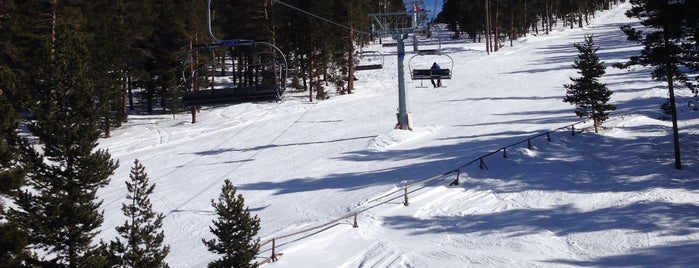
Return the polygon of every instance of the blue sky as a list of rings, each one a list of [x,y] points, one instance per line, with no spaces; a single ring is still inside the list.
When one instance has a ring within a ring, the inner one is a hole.
[[[426,9],[431,11],[430,16],[430,18],[435,17],[441,10],[443,2],[442,0],[424,0],[424,5],[422,8]],[[435,11],[435,2],[437,2],[437,6]]]

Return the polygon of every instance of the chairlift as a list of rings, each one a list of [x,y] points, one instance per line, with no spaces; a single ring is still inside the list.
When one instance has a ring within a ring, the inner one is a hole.
[[[421,50],[409,59],[408,64],[410,70],[411,80],[421,80],[420,87],[424,87],[422,82],[425,80],[439,79],[446,80],[451,79],[452,74],[451,71],[453,69],[454,63],[453,58],[447,54],[435,49],[431,49],[429,50]],[[434,70],[430,68],[433,62],[437,62],[441,68]],[[449,64],[449,68],[444,68],[446,62]],[[412,61],[417,58],[423,58],[415,62]]]
[[[361,51],[358,56],[359,60],[359,64],[355,66],[355,70],[359,71],[362,70],[369,70],[382,69],[384,64],[384,55],[377,51]]]
[[[182,101],[186,105],[214,104],[250,100],[264,100],[269,99],[280,100],[285,90],[287,73],[287,67],[283,55],[272,44],[247,40],[223,40],[222,42],[197,46],[190,51],[186,60],[183,75],[186,90]]]
[[[213,41],[211,44],[198,45],[191,50],[184,62],[183,75],[184,89],[183,104],[188,105],[211,104],[250,100],[271,99],[280,100],[286,88],[286,81],[288,73],[288,66],[285,56],[279,48],[269,43],[243,39],[220,40],[212,33],[211,20],[211,0],[207,0],[207,25],[208,33]]]

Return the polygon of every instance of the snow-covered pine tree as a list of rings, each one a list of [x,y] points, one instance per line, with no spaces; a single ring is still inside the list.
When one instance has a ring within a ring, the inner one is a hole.
[[[201,239],[209,251],[223,256],[219,259],[209,263],[208,268],[227,268],[234,267],[238,268],[257,267],[257,263],[253,262],[260,248],[259,242],[259,238],[255,238],[260,228],[260,219],[256,216],[251,216],[248,208],[244,207],[244,199],[241,193],[236,196],[236,189],[232,184],[230,180],[226,179],[217,202],[212,199],[211,203],[219,217],[211,222],[214,224],[209,229],[217,237],[209,240]]]
[[[122,210],[127,219],[123,225],[115,228],[120,236],[125,242],[118,238],[110,243],[109,247],[110,255],[114,256],[115,263],[121,267],[150,267],[155,268],[159,267],[164,268],[169,266],[164,260],[169,252],[169,246],[162,244],[165,236],[161,228],[164,215],[153,211],[149,196],[154,190],[156,184],[149,184],[149,179],[144,166],[136,159],[131,170],[130,181],[125,182],[129,193],[127,197],[128,202],[122,205]]]
[[[563,101],[576,106],[575,113],[580,117],[588,117],[592,119],[594,123],[595,132],[597,133],[598,127],[608,118],[609,112],[615,110],[616,106],[608,103],[612,94],[605,85],[599,81],[600,77],[605,74],[605,67],[598,57],[596,53],[599,48],[594,46],[593,36],[586,36],[584,44],[574,44],[578,51],[578,59],[574,62],[573,67],[579,70],[578,72],[582,77],[570,78],[573,83],[563,85],[567,89],[566,96]]]

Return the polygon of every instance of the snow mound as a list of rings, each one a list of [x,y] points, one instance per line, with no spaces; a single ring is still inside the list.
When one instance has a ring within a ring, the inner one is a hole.
[[[367,149],[374,151],[384,151],[388,150],[394,146],[414,141],[423,137],[431,135],[435,133],[437,129],[436,127],[427,127],[425,128],[415,129],[411,131],[409,130],[395,129],[390,131],[386,133],[381,134],[370,141]]]

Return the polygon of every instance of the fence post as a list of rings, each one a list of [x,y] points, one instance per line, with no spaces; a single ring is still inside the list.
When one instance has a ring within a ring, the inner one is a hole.
[[[550,132],[547,132],[547,141],[551,142],[551,139]]]
[[[503,158],[508,158],[506,149],[508,148],[506,147],[504,147],[502,148],[503,152]]]
[[[277,260],[276,254],[275,251],[276,244],[276,240],[274,237],[272,240],[272,255],[270,259],[271,259],[271,262],[276,262]]]
[[[358,228],[357,219],[357,214],[358,214],[355,210],[354,215],[354,219],[353,228]]]
[[[404,206],[408,206],[409,205],[408,198],[408,188],[406,188],[408,187],[404,188]]]
[[[456,175],[456,179],[449,184],[449,186],[459,185],[460,171],[460,169],[456,169],[457,174]]]
[[[571,125],[572,132],[571,133],[572,136],[575,136],[575,125]]]
[[[483,160],[483,157],[481,157],[480,159],[479,157],[480,163],[479,165],[480,169],[486,169],[486,170],[488,169],[486,165]]]
[[[527,140],[528,144],[528,148],[529,150],[533,150],[533,147],[531,143],[531,139],[529,139]]]

